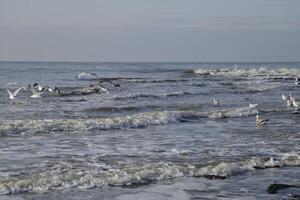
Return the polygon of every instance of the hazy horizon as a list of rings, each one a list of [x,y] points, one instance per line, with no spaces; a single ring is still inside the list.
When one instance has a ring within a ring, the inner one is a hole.
[[[167,0],[163,2],[156,0],[149,2],[134,0],[125,1],[67,0],[40,1],[36,0],[19,1],[15,0],[0,0],[0,61],[83,62],[300,62],[300,14],[299,9],[300,1],[294,0],[283,1],[279,0],[256,0],[252,1],[240,0],[230,0],[226,1],[214,0],[192,0],[187,3],[179,0]]]

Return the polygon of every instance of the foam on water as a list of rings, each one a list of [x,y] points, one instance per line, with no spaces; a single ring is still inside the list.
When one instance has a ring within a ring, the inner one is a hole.
[[[84,193],[100,193],[95,196],[102,196],[104,191],[118,190],[122,193],[136,193],[141,187],[129,191],[118,186],[138,186],[146,184],[159,185],[164,182],[171,183],[182,183],[182,179],[205,181],[214,187],[215,183],[234,179],[233,183],[239,195],[240,184],[246,176],[251,178],[250,185],[264,185],[258,175],[270,170],[252,171],[259,169],[288,167],[270,172],[286,170],[297,171],[300,165],[299,144],[299,112],[293,107],[287,107],[285,102],[281,100],[281,94],[293,94],[297,99],[300,95],[299,88],[294,82],[295,77],[300,75],[299,63],[241,63],[233,70],[234,63],[216,63],[170,64],[170,68],[163,64],[138,63],[133,65],[124,63],[113,64],[97,63],[0,63],[1,73],[4,79],[0,80],[1,87],[11,80],[17,80],[27,84],[35,82],[57,86],[64,95],[58,96],[45,93],[41,99],[30,99],[30,93],[22,91],[15,101],[9,101],[6,90],[0,88],[1,119],[0,124],[0,194],[15,194],[25,192],[45,192],[55,196],[58,190],[69,191],[71,196],[78,199],[79,189],[98,187],[106,187],[106,189],[89,190]],[[92,84],[98,84],[99,79],[77,80],[73,77],[83,69],[100,75],[105,78],[121,85],[122,90],[113,87],[109,84],[103,85],[111,89],[109,94],[94,93],[85,97],[85,90]],[[259,112],[264,119],[271,119],[267,126],[256,126],[255,116]],[[231,185],[226,185],[224,191],[213,190],[211,199],[219,198]],[[10,200],[18,197],[32,199],[36,194],[7,196]],[[213,96],[221,101],[220,106],[212,106]],[[248,100],[259,105],[255,108],[243,107],[248,105]],[[234,176],[227,180],[213,181],[207,179],[222,178]],[[265,190],[256,189],[251,192],[264,195]],[[292,180],[279,174],[276,180]],[[269,172],[268,180],[272,181],[274,174]],[[234,195],[228,193],[224,198],[231,199]],[[187,73],[186,69],[196,69]],[[190,184],[186,184],[186,189],[190,189]],[[198,179],[189,177],[207,177]],[[43,193],[42,198],[49,199]]]
[[[45,133],[53,131],[78,131],[101,130],[117,129],[130,128],[140,128],[155,125],[162,125],[179,122],[179,120],[184,119],[188,119],[211,118],[215,119],[224,118],[231,118],[253,116],[259,112],[255,109],[250,109],[249,107],[245,107],[227,111],[216,111],[206,112],[187,110],[189,111],[165,111],[143,112],[122,117],[103,118],[83,119],[54,119],[32,120],[17,120],[3,121],[0,125],[0,135],[10,134],[31,133]]]
[[[95,187],[112,186],[119,186],[142,185],[151,183],[155,181],[186,176],[195,177],[220,178],[225,178],[232,175],[243,173],[257,169],[274,168],[289,166],[300,166],[300,155],[296,153],[289,154],[279,155],[275,158],[264,158],[254,157],[248,160],[232,162],[223,162],[202,166],[186,163],[180,164],[176,164],[168,162],[163,162],[147,164],[130,164],[124,165],[120,168],[104,165],[91,160],[82,162],[72,161],[62,161],[58,163],[49,163],[47,167],[43,166],[33,170],[29,168],[19,170],[5,177],[0,180],[0,194],[3,195],[20,193],[25,192],[45,192],[51,190],[59,190],[73,188],[79,188],[86,189]]]
[[[296,69],[287,68],[273,69],[269,69],[265,67],[263,67],[256,69],[257,68],[243,69],[230,69],[226,68],[218,69],[198,69],[192,70],[192,73],[202,75],[220,76],[231,77],[249,77],[266,76],[270,77],[274,76],[278,77],[279,76],[299,76],[300,74],[300,70],[295,68]]]

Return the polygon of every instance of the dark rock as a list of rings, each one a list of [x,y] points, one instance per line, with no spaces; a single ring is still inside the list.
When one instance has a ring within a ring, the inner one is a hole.
[[[226,177],[225,176],[213,175],[204,175],[205,178],[210,179],[226,179]]]
[[[299,199],[300,200],[300,194],[292,194],[288,197],[290,197],[296,200]]]
[[[297,188],[300,186],[285,184],[272,184],[268,187],[267,192],[270,194],[276,194],[278,190],[280,190],[290,188]]]

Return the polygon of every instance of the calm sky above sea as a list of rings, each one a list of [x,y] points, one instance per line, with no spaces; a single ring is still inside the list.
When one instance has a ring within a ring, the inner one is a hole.
[[[171,61],[175,62],[180,61],[215,61],[219,62],[228,61],[300,61],[300,0],[147,0],[0,0],[0,60],[21,61]]]

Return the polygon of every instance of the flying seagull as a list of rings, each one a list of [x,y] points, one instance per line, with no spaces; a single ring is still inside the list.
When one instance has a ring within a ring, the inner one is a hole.
[[[47,85],[42,87],[37,83],[34,83],[33,87],[36,88],[37,86],[37,90],[41,92],[43,89],[45,87],[45,89],[49,91],[50,93],[54,93],[54,92],[59,95],[60,95],[60,91],[59,88],[56,87],[52,88],[48,86]]]
[[[249,108],[254,108],[258,106],[258,104],[256,104],[252,102],[251,102],[249,98],[246,98],[247,101],[248,99],[249,104]]]
[[[47,89],[48,91],[48,86],[44,86],[40,91],[35,89],[36,88],[31,87],[30,83],[28,86],[28,90],[33,94],[29,97],[32,98],[39,98],[43,97],[41,96]]]
[[[9,99],[11,100],[15,99],[18,93],[23,89],[26,91],[28,90],[23,86],[14,91],[14,93],[12,93],[7,87],[7,92],[9,95]]]

